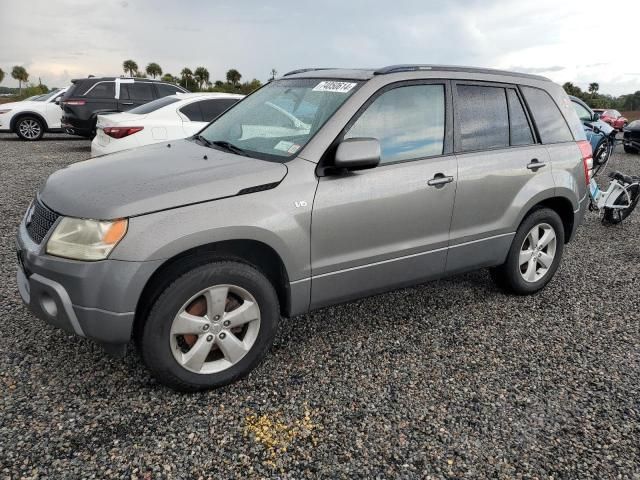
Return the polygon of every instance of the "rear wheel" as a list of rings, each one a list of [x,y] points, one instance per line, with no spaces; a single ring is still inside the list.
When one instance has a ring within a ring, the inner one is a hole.
[[[640,185],[634,185],[627,188],[628,195],[624,192],[620,192],[613,205],[630,205],[625,208],[605,208],[604,211],[603,222],[611,224],[618,224],[625,220],[633,211],[637,205],[640,198]]]
[[[624,148],[625,153],[632,154],[637,154],[638,152],[638,150],[630,146],[625,145]]]
[[[223,386],[243,377],[259,364],[272,344],[277,328],[279,317],[279,306],[277,294],[265,276],[251,266],[237,262],[214,262],[193,269],[175,280],[159,297],[152,308],[142,332],[141,344],[142,356],[148,368],[158,381],[177,390],[194,391]]]
[[[15,132],[21,140],[32,141],[40,140],[44,133],[44,124],[40,119],[34,116],[23,116],[18,119],[15,125]]]
[[[559,215],[551,209],[543,208],[534,211],[525,218],[518,229],[512,243],[506,262],[502,265],[491,270],[491,275],[498,285],[508,291],[518,294],[532,294],[542,289],[551,279],[557,270],[562,256],[564,244],[564,227]]]

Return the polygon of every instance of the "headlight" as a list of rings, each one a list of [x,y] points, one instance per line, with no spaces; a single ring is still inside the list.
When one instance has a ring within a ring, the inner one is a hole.
[[[47,243],[46,250],[48,254],[63,257],[80,260],[101,260],[106,259],[112,250],[125,235],[128,227],[128,221],[124,219],[112,221],[101,221],[68,217],[63,217],[55,229]]]
[[[0,109],[0,114],[5,114],[11,111],[11,109]]]

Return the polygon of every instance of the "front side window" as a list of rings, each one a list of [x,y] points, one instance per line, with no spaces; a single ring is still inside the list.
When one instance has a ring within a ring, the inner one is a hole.
[[[571,132],[559,108],[549,94],[545,91],[537,88],[522,86],[521,88],[531,112],[541,138],[542,142],[546,144],[566,142],[574,140]]]
[[[411,160],[442,154],[444,146],[445,116],[445,101],[444,86],[437,84],[398,87],[383,93],[372,102],[346,133],[344,138],[378,138],[381,146],[381,163]]]
[[[577,114],[579,118],[582,122],[589,122],[592,120],[592,116],[590,112],[583,106],[580,104],[576,102],[572,101],[572,103]]]
[[[96,98],[115,98],[115,86],[114,82],[102,82],[95,85],[86,95],[87,97]]]
[[[357,89],[360,83],[352,80],[300,79],[285,79],[271,82],[228,110],[200,133],[212,147],[267,160],[281,161],[296,154],[312,137],[333,114]],[[304,105],[304,116],[299,112]]]
[[[509,121],[505,89],[500,87],[468,85],[457,85],[457,95],[456,120],[459,126],[461,151],[470,151],[508,147],[510,143],[509,132]]]

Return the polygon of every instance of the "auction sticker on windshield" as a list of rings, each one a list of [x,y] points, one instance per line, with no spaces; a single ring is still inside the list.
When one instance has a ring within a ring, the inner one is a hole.
[[[348,92],[357,84],[350,82],[325,81],[322,81],[312,89],[315,91],[344,93]]]

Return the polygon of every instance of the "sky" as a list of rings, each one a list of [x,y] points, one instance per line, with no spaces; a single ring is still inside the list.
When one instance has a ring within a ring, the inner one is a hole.
[[[0,67],[6,73],[2,86],[18,86],[9,74],[13,65],[22,65],[28,70],[32,83],[40,81],[50,87],[63,87],[74,77],[122,75],[122,61],[133,58],[142,69],[150,62],[159,63],[165,73],[179,74],[183,67],[206,66],[212,80],[223,79],[228,68],[240,70],[243,81],[255,78],[266,81],[273,67],[281,74],[299,67],[375,67],[403,63],[462,65],[496,68],[541,74],[559,83],[570,81],[584,89],[592,82],[599,82],[601,93],[619,95],[640,90],[640,43],[636,32],[640,15],[640,0],[618,0],[614,2],[599,0],[397,0],[391,1],[335,0],[261,0],[113,0],[0,0]]]

